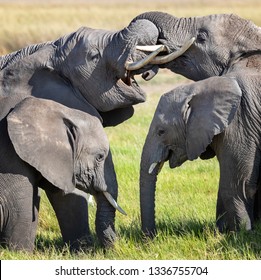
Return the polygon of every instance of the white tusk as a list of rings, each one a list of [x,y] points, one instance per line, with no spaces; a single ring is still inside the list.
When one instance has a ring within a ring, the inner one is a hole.
[[[155,163],[152,163],[149,169],[148,173],[151,174],[152,174],[152,173],[157,165],[158,165],[158,162],[153,162]]]
[[[162,45],[159,47],[154,51],[150,54],[144,58],[138,61],[134,62],[126,62],[125,66],[126,70],[130,71],[137,70],[150,63],[150,61],[154,59],[157,55],[159,53],[164,50],[165,46],[163,45]]]
[[[125,215],[127,215],[126,213],[118,204],[113,198],[110,193],[106,192],[103,192],[103,193],[111,205],[117,210],[121,213]]]
[[[163,47],[162,50],[163,51],[167,51],[167,47],[163,45],[150,45],[142,46],[138,45],[137,44],[136,49],[142,51],[151,52],[156,51],[159,47]]]
[[[170,54],[164,56],[160,56],[156,57],[149,62],[152,64],[164,64],[169,62],[175,59],[180,56],[187,51],[194,42],[195,41],[195,37],[192,37],[191,39],[186,42],[185,43],[181,48],[174,52]]]
[[[151,174],[152,174],[152,173],[157,166],[159,166],[157,174],[159,174],[164,164],[164,161],[160,161],[162,162],[156,162],[152,163],[149,169],[148,173]]]

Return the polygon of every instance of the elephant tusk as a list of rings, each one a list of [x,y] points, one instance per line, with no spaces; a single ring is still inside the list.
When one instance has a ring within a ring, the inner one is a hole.
[[[148,173],[151,174],[152,174],[152,173],[157,165],[160,163],[157,162],[153,162],[155,163],[152,163],[149,169]]]
[[[164,64],[169,62],[175,59],[180,56],[187,51],[194,42],[195,41],[195,37],[192,37],[191,39],[186,42],[185,43],[181,48],[176,51],[164,56],[160,56],[156,57],[150,61],[150,64]]]
[[[157,49],[150,54],[144,58],[138,61],[134,62],[126,62],[125,65],[125,69],[129,71],[137,70],[143,67],[151,62],[157,55],[158,54],[163,51],[165,47],[164,45],[160,45]]]
[[[148,173],[151,174],[152,174],[152,173],[157,166],[159,166],[157,174],[159,174],[164,164],[164,161],[160,161],[162,162],[156,162],[152,163],[149,169]]]
[[[110,193],[106,192],[103,192],[104,195],[112,206],[121,213],[125,215],[127,215],[126,213],[118,204],[113,198]]]
[[[162,51],[167,51],[167,47],[163,45],[152,45],[140,46],[138,45],[137,44],[136,49],[141,51],[152,52],[156,51],[159,47],[163,47]]]

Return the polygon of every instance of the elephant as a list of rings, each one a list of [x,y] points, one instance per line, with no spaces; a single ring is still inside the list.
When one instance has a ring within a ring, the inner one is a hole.
[[[140,199],[142,230],[147,237],[154,237],[156,233],[155,212],[155,192],[157,180],[157,176],[165,162],[168,161],[170,168],[176,168],[188,160],[192,161],[198,158],[207,159],[216,155],[219,163],[220,171],[219,185],[216,209],[216,223],[219,232],[236,231],[240,229],[252,230],[255,220],[261,217],[260,204],[260,198],[256,193],[260,193],[261,139],[261,118],[260,96],[261,81],[260,76],[261,62],[254,73],[250,66],[249,73],[240,70],[246,65],[235,65],[235,70],[226,75],[218,77],[211,77],[201,81],[192,82],[177,87],[169,92],[162,95],[155,112],[143,147],[140,168]],[[248,83],[244,82],[247,76]]]
[[[218,14],[199,17],[179,18],[169,14],[161,12],[154,11],[152,12],[146,12],[137,16],[132,22],[138,20],[147,19],[157,26],[159,33],[157,44],[163,44],[165,52],[163,55],[154,57],[143,69],[143,76],[149,79],[153,77],[157,72],[159,68],[166,68],[174,72],[182,75],[191,80],[198,81],[210,78],[216,76],[222,76],[227,77],[227,75],[234,76],[240,87],[244,93],[243,97],[251,98],[260,94],[261,44],[261,28],[250,21],[233,14]],[[255,213],[258,213],[257,218],[261,218],[261,191],[259,187],[256,193],[255,198]],[[201,157],[206,159],[215,156],[215,151],[209,145]],[[148,228],[156,228],[152,224]],[[176,54],[183,49],[180,55]],[[150,49],[146,45],[147,52]]]
[[[150,61],[150,68],[154,69],[154,73],[158,73],[155,68],[160,67],[169,69],[173,72],[180,74],[191,80],[197,81],[205,79],[209,77],[225,75],[233,66],[241,61],[252,57],[254,61],[254,56],[261,53],[261,28],[257,26],[251,21],[241,18],[234,14],[219,14],[196,17],[185,17],[179,18],[167,13],[153,11],[151,12],[146,12],[137,16],[132,22],[139,20],[146,19],[150,21],[157,26],[159,32],[158,43],[164,45],[167,53],[161,56],[156,57]],[[178,51],[180,47],[188,44],[188,48],[182,55],[176,56],[174,51]],[[144,75],[153,76],[144,73]]]
[[[149,54],[145,51],[139,50],[137,46],[143,46],[147,44],[155,45],[158,37],[158,30],[149,20],[139,20],[118,31],[113,31],[94,29],[87,27],[81,27],[76,31],[52,41],[31,45],[12,53],[0,57],[0,120],[4,118],[9,112],[13,108],[26,97],[31,96],[39,98],[52,100],[71,108],[76,109],[100,118],[104,127],[117,125],[131,117],[134,112],[133,105],[145,101],[145,94],[138,85],[134,78],[134,72],[143,67],[163,50],[162,46],[154,46],[154,50]],[[62,191],[54,193],[49,192],[48,197],[54,209],[58,219],[64,242],[74,244],[88,234],[87,212],[81,210],[87,207],[87,202],[85,194],[68,194],[64,196]],[[118,190],[117,180],[113,164],[111,151],[105,161],[105,182],[114,191],[112,195],[115,201],[117,200]],[[104,230],[104,238],[112,241],[115,237],[111,224],[111,218],[108,217],[108,222],[98,215],[95,223],[103,223],[108,225],[108,230]],[[110,211],[116,211],[113,207]],[[97,210],[100,207],[98,202]]]
[[[137,71],[144,66],[159,53],[163,50],[162,46],[154,46],[154,51],[149,55],[139,47],[145,44],[155,44],[158,37],[158,31],[155,25],[147,20],[137,20],[118,32],[81,27],[77,31],[50,42],[46,42],[28,46],[15,52],[0,57],[0,78],[1,82],[0,97],[10,97],[13,105],[28,95],[53,100],[80,110],[86,110],[86,103],[97,110],[102,117],[104,126],[114,126],[131,117],[134,111],[132,105],[145,101],[146,96],[135,80],[133,70]],[[8,107],[0,113],[2,117],[7,113]]]
[[[76,189],[92,194],[97,199],[99,217],[103,217],[104,221],[97,221],[97,234],[103,243],[111,240],[105,240],[102,233],[106,224],[110,219],[110,227],[114,228],[114,213],[109,205],[113,204],[120,212],[125,213],[117,204],[112,197],[116,190],[111,190],[104,180],[104,164],[109,152],[109,142],[101,123],[98,118],[77,110],[69,108],[53,101],[32,97],[27,97],[15,106],[13,110],[0,122],[1,137],[0,142],[0,201],[0,243],[11,248],[32,251],[34,247],[38,217],[40,197],[39,187],[55,195],[59,189],[66,195]],[[89,211],[85,206],[81,204],[82,208],[78,214],[80,219],[82,211]],[[90,230],[88,226],[86,240],[91,240]],[[108,198],[106,202],[101,194]],[[60,215],[67,215],[61,211]],[[76,191],[73,196],[78,196]],[[66,218],[70,219],[69,214]],[[79,231],[76,227],[75,232]],[[108,230],[108,224],[105,229]]]

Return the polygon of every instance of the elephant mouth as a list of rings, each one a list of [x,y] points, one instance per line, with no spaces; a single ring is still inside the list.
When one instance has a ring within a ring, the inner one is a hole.
[[[135,61],[134,61],[130,58],[126,61],[124,66],[125,72],[124,77],[120,79],[128,86],[135,84],[137,85],[137,84],[134,78],[134,75],[143,74],[147,77],[143,78],[145,79],[145,81],[148,76],[149,75],[147,69],[146,71],[146,66],[150,64],[160,52],[165,52],[167,48],[163,45],[142,46],[137,45],[134,52],[135,54],[136,52],[140,53],[139,57],[143,57],[142,59]],[[144,52],[150,52],[150,54],[149,54],[144,57]],[[148,66],[152,68],[152,65]]]
[[[124,101],[129,100],[129,102],[126,106],[133,105],[140,103],[145,102],[146,98],[146,94],[145,93],[140,87],[134,77],[134,75],[130,72],[132,71],[126,71],[126,72],[123,78],[118,79],[116,85],[118,88],[118,93],[121,93],[122,97]]]
[[[134,83],[138,84],[137,83],[135,79],[134,80],[134,75],[130,72],[132,71],[127,70],[126,71],[123,78],[121,78],[121,81],[128,86],[130,86]]]
[[[183,153],[183,149],[177,148],[176,146],[175,151],[172,148],[168,150],[163,158],[163,159],[160,160],[152,163],[149,168],[148,173],[151,174],[155,171],[159,174],[165,162],[169,161],[169,167],[171,168],[175,168],[180,166],[188,159],[186,154]]]
[[[121,214],[126,215],[127,215],[125,211],[122,209],[109,192],[103,190],[96,187],[94,183],[94,182],[93,178],[90,183],[86,184],[87,183],[81,184],[76,184],[76,188],[86,193],[88,193],[94,196],[95,198],[95,196],[98,192],[102,192],[108,201],[112,206],[114,208],[120,212]]]
[[[157,66],[165,64],[174,60],[183,55],[191,46],[194,43],[195,39],[193,36],[190,40],[187,40],[181,48],[175,51],[170,53],[169,49],[165,45],[161,45],[141,46],[137,45],[135,52],[151,52],[141,59],[137,61],[131,61],[127,60],[125,63],[125,75],[122,80],[126,85],[131,86],[131,79],[133,79],[134,74],[142,74],[142,77],[146,80],[150,80],[156,74],[155,70],[151,72],[145,69],[147,65],[151,67],[149,68],[153,68],[156,64]],[[158,55],[162,53],[165,55]]]
[[[166,149],[163,153],[163,157],[158,161],[153,162],[150,166],[148,172],[149,174],[153,174],[151,173],[156,172],[158,175],[162,169],[163,166],[165,162],[169,160],[171,157],[171,153],[173,152],[169,149]]]

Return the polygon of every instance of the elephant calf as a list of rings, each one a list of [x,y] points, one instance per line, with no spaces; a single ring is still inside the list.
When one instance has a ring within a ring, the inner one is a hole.
[[[260,86],[259,71],[251,75],[252,82],[247,85],[243,83],[245,73],[235,79],[235,74],[221,77],[212,77],[201,81],[178,87],[162,96],[151,123],[142,154],[140,180],[140,193],[142,230],[149,236],[154,235],[156,230],[155,221],[155,191],[157,175],[165,161],[169,161],[170,168],[178,167],[187,160],[193,160],[199,157],[206,159],[216,155],[220,166],[220,177],[216,211],[217,225],[221,232],[228,230],[234,231],[242,227],[248,230],[252,228],[254,219],[259,217],[260,201],[258,197],[260,180],[261,149],[261,127]]]
[[[109,209],[114,209],[111,204],[117,205],[108,192],[104,177],[104,162],[109,152],[109,143],[99,119],[77,110],[70,109],[53,101],[30,97],[25,99],[14,108],[0,123],[0,243],[13,249],[33,250],[36,233],[40,198],[38,187],[42,187],[50,192],[54,192],[60,189],[67,193],[71,193],[76,187],[99,198],[104,201],[100,206],[105,225],[113,227],[115,211]],[[56,214],[58,218],[63,215],[57,205]],[[86,207],[82,207],[82,211],[87,211]]]

